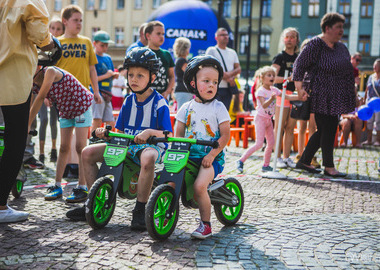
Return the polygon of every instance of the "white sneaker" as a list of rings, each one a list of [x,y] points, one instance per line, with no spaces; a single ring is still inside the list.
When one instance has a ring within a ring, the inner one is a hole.
[[[29,215],[29,213],[15,210],[8,206],[7,205],[8,209],[4,210],[0,210],[0,223],[7,223],[23,221],[27,219]]]
[[[276,167],[279,168],[286,168],[287,166],[287,165],[282,158],[277,158],[277,162]]]
[[[286,158],[285,160],[284,158],[284,163],[286,163],[288,167],[293,168],[294,168],[296,167],[296,163],[290,158]]]

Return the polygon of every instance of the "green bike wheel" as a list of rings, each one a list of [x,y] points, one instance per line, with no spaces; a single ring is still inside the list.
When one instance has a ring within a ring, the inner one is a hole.
[[[16,181],[12,188],[12,194],[15,198],[19,198],[21,195],[23,190],[24,182],[19,180],[16,180]]]
[[[116,196],[112,202],[108,201],[113,191],[113,182],[110,178],[106,177],[101,177],[95,182],[89,192],[88,197],[85,204],[86,210],[86,219],[89,225],[94,229],[100,229],[106,226],[110,220],[113,214],[116,204]]]
[[[175,228],[178,220],[179,212],[179,206],[178,201],[173,201],[175,192],[173,188],[166,184],[162,184],[157,187],[153,192],[150,197],[148,201],[145,216],[147,230],[151,237],[156,240],[162,240],[167,239],[171,235]],[[172,203],[175,203],[176,205],[174,212],[171,218],[166,218],[166,214],[169,208]]]
[[[224,186],[233,193],[238,201],[238,204],[234,207],[221,204],[214,204],[214,210],[217,218],[223,225],[230,226],[236,224],[240,218],[243,212],[244,206],[244,195],[243,190],[240,184],[236,179],[232,178],[227,178],[225,182]]]

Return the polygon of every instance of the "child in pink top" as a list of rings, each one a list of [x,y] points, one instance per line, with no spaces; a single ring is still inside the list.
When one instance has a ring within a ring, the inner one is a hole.
[[[271,171],[274,169],[269,165],[274,143],[274,134],[272,118],[275,112],[275,104],[276,96],[281,96],[281,91],[277,88],[273,86],[276,74],[276,70],[268,65],[259,70],[260,86],[256,92],[257,104],[256,111],[257,109],[257,114],[255,118],[256,142],[253,146],[246,151],[240,159],[236,161],[238,171],[242,174],[244,162],[256,151],[262,148],[265,137],[267,144],[264,155],[264,164],[262,168],[263,171]],[[298,96],[285,94],[285,99],[290,100],[298,100]]]

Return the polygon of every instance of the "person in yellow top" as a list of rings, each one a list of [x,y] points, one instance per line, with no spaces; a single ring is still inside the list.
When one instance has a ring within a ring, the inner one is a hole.
[[[67,71],[76,77],[81,84],[88,89],[91,83],[93,91],[95,103],[102,103],[99,93],[97,73],[95,67],[97,63],[97,59],[90,39],[79,34],[82,28],[82,21],[83,11],[78,5],[68,5],[62,11],[61,15],[65,30],[64,34],[58,38],[62,46],[62,56],[56,66]],[[65,144],[61,143],[58,157],[55,181],[55,185],[48,188],[48,192],[45,196],[45,200],[54,200],[62,196],[62,190],[61,183],[67,162],[70,155],[70,151],[76,151],[79,162],[79,175],[78,186],[73,189],[73,193],[66,198],[66,201],[71,203],[84,201],[87,197],[87,189],[86,184],[81,175],[81,151],[86,145],[88,130],[92,123],[92,114],[91,107],[88,111],[72,120],[68,121],[60,119],[61,137],[72,137],[73,130],[75,127],[75,147],[72,147],[71,139],[67,140]]]
[[[43,0],[2,0],[0,3],[0,35],[1,39],[0,54],[0,105],[3,113],[5,125],[4,144],[4,151],[0,163],[0,223],[16,222],[26,220],[29,214],[26,212],[14,210],[7,205],[8,196],[11,189],[16,180],[17,175],[22,163],[28,130],[28,123],[31,91],[33,78],[37,65],[37,52],[36,45],[45,50],[51,49],[53,45],[48,28],[49,14]]]
[[[238,112],[239,113],[245,112],[243,108],[244,92],[245,91],[239,90],[238,94],[235,94],[232,99],[231,102],[229,110],[229,113],[231,120],[230,124],[232,125],[236,125],[236,120]],[[241,127],[243,123],[240,122],[239,124]]]

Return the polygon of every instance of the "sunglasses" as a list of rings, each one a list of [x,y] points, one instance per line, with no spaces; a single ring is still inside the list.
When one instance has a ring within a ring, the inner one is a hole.
[[[356,62],[360,63],[362,60],[360,59],[356,59],[355,58]]]

